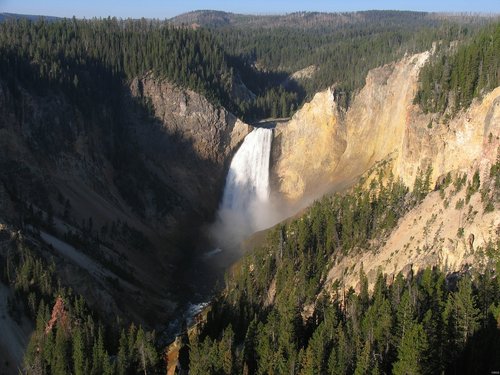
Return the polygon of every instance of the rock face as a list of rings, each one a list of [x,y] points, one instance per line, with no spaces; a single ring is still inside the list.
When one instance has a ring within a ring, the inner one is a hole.
[[[273,154],[274,167],[272,171],[274,190],[290,202],[295,203],[317,197],[324,191],[341,188],[349,184],[379,161],[389,158],[393,159],[393,173],[411,187],[419,170],[424,170],[431,165],[433,182],[449,171],[470,167],[473,162],[489,164],[495,160],[498,146],[500,106],[500,87],[493,91],[480,100],[476,100],[466,112],[459,113],[453,120],[438,119],[435,115],[423,114],[413,102],[418,85],[418,73],[429,57],[429,52],[418,54],[370,71],[366,79],[366,84],[355,98],[346,114],[338,110],[330,89],[318,94],[296,114],[289,123],[280,125],[276,131]]]
[[[159,120],[164,130],[169,134],[177,136],[192,143],[194,152],[199,158],[211,161],[220,166],[225,164],[236,148],[250,131],[249,126],[221,107],[217,108],[204,97],[190,90],[180,88],[167,81],[156,79],[151,73],[140,79],[136,78],[130,83],[130,90],[133,97],[147,100],[152,104],[155,118]]]
[[[59,296],[58,296],[54,305],[52,311],[51,317],[45,328],[45,334],[50,333],[53,329],[54,325],[57,323],[64,328],[65,332],[68,332],[69,328],[69,323],[70,325],[68,314],[65,308],[63,299]]]
[[[371,251],[355,251],[346,256],[340,256],[333,261],[324,285],[329,292],[336,293],[331,287],[336,279],[345,290],[351,287],[359,290],[360,272],[362,268],[368,279],[370,290],[374,286],[379,272],[387,274],[389,282],[400,272],[406,275],[411,271],[416,274],[428,267],[436,266],[448,274],[459,272],[473,268],[483,269],[489,258],[485,255],[488,244],[495,244],[500,233],[500,206],[497,199],[493,211],[486,213],[479,191],[472,195],[468,203],[465,186],[459,193],[454,192],[454,186],[452,185],[441,193],[437,191],[429,193],[422,203],[413,209],[400,219],[396,228],[380,243],[374,244]],[[481,189],[494,184],[487,173],[483,173]],[[476,167],[471,167],[467,171],[471,180]],[[499,192],[490,191],[490,196]]]
[[[357,95],[346,114],[338,110],[330,90],[319,93],[295,115],[289,123],[278,126],[273,153],[273,175],[275,192],[290,202],[303,205],[326,191],[339,190],[352,184],[363,174],[368,182],[375,169],[384,168],[386,177],[391,172],[411,188],[418,174],[432,167],[431,186],[450,171],[454,176],[465,174],[470,184],[476,171],[480,177],[482,193],[477,192],[467,198],[465,188],[456,193],[451,185],[443,193],[432,192],[421,203],[402,218],[395,229],[380,243],[371,243],[371,251],[357,251],[331,259],[331,267],[324,284],[327,291],[337,294],[331,287],[337,279],[343,288],[358,287],[360,270],[366,273],[372,287],[380,270],[390,278],[400,272],[418,271],[430,266],[437,266],[449,273],[458,272],[485,261],[483,254],[489,243],[496,243],[500,229],[500,220],[497,190],[493,190],[490,169],[497,159],[500,145],[500,87],[474,101],[470,107],[450,119],[446,115],[424,114],[413,102],[418,86],[419,71],[430,56],[427,52],[404,58],[400,61],[370,71],[366,79],[366,85]],[[494,207],[486,210],[481,195],[488,196]]]
[[[13,85],[0,77],[0,221],[21,229],[28,222],[27,231],[34,226],[32,216],[50,226],[50,233],[61,240],[69,234],[81,238],[80,244],[70,243],[79,251],[103,262],[106,268],[111,262],[120,276],[121,293],[110,286],[103,287],[99,280],[66,259],[56,261],[63,279],[91,303],[106,300],[106,306],[115,306],[122,315],[149,322],[164,322],[173,307],[176,276],[172,270],[187,257],[193,256],[186,249],[192,250],[197,226],[212,216],[217,207],[225,177],[232,155],[251,128],[223,109],[213,105],[201,95],[154,78],[151,74],[134,80],[129,86],[108,95],[114,97],[113,107],[108,103],[92,102],[86,113],[78,103],[61,91],[48,90],[42,94],[19,83]],[[133,292],[137,303],[131,305],[128,298]],[[36,243],[42,243],[35,230],[32,234]],[[99,242],[97,254],[94,246],[98,238]]]
[[[321,193],[316,187],[322,187],[329,182],[346,147],[346,136],[345,127],[340,115],[331,90],[323,92],[316,94],[310,103],[306,103],[303,107],[289,122],[278,124],[274,134],[275,138],[273,142],[272,163],[273,188],[285,196],[287,200],[295,202],[307,195],[316,195]]]
[[[418,168],[423,169],[428,165],[432,166],[434,182],[440,176],[450,171],[464,169],[472,165],[480,169],[485,173],[489,173],[489,166],[495,162],[499,145],[500,125],[500,88],[497,88],[480,100],[475,100],[468,110],[460,114],[447,123],[443,121],[435,122],[429,126],[432,120],[429,116],[422,115],[417,109],[413,108],[409,123],[406,128],[403,142],[398,152],[394,168],[395,175],[400,176],[407,185],[412,186],[417,173]]]
[[[177,86],[148,74],[144,77],[133,80],[130,86],[130,92],[133,99],[145,103],[149,106],[155,120],[155,125],[142,124],[141,121],[133,121],[132,125],[144,158],[153,162],[158,176],[166,181],[172,190],[181,195],[181,199],[189,209],[181,208],[179,213],[189,221],[193,221],[193,215],[183,215],[190,212],[208,221],[218,205],[231,158],[246,135],[251,131],[251,127],[238,119],[223,108],[214,106],[204,97],[190,90],[182,89]]]
[[[410,114],[413,108],[412,103],[417,90],[418,74],[428,57],[428,52],[405,58],[398,62],[370,71],[366,79],[366,85],[356,97],[346,116],[347,140],[347,147],[338,164],[336,180],[340,180],[357,176],[363,173],[376,162],[384,159],[391,153],[400,149],[404,141],[406,129],[413,124]]]

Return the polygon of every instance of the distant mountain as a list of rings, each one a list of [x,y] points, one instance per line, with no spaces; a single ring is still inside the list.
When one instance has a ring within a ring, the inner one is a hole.
[[[199,10],[186,13],[174,17],[169,21],[175,24],[195,25],[210,28],[236,27],[255,28],[265,28],[284,27],[303,28],[307,29],[321,27],[332,27],[370,21],[378,21],[391,24],[395,20],[400,21],[402,17],[412,21],[432,18],[429,13],[404,11],[371,11],[340,13],[306,12],[298,12],[280,15],[247,15],[230,13],[221,11],[205,10]]]
[[[221,11],[209,10],[198,10],[185,13],[172,18],[168,21],[176,25],[186,25],[216,29],[232,27],[250,29],[287,28],[300,29],[334,29],[349,25],[370,23],[385,28],[403,23],[409,26],[426,24],[427,26],[436,25],[446,19],[456,22],[465,23],[482,21],[487,22],[491,15],[481,14],[451,13],[434,13],[410,11],[380,10],[372,10],[353,12],[334,13],[316,12],[299,12],[277,15],[258,15],[238,14]]]
[[[246,15],[230,13],[221,11],[205,10],[200,10],[198,11],[194,11],[181,14],[170,19],[171,22],[178,25],[183,24],[191,25],[193,24],[197,24],[204,27],[222,27],[234,25],[238,19],[248,17],[252,18],[255,16],[246,16]]]
[[[16,13],[0,13],[0,22],[1,22],[12,19],[28,19],[33,21],[38,20],[43,18],[44,20],[52,22],[55,21],[59,20],[62,18],[52,16],[38,15],[14,14]]]

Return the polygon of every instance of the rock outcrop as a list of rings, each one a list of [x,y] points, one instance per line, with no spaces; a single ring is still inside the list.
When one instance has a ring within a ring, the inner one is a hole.
[[[295,114],[289,122],[278,124],[274,133],[272,157],[272,181],[273,189],[278,191],[285,196],[287,200],[294,202],[299,200],[307,195],[319,195],[322,191],[315,188],[325,186],[331,179],[338,163],[346,148],[346,141],[345,126],[340,115],[331,90],[327,90],[316,94],[311,102],[305,104],[301,110]]]
[[[52,310],[51,318],[47,323],[45,329],[45,335],[49,334],[53,329],[56,324],[63,328],[65,333],[67,334],[69,330],[69,326],[70,324],[68,314],[65,307],[64,301],[61,296],[58,296]]]
[[[144,322],[163,322],[172,311],[178,288],[173,283],[182,283],[174,273],[178,263],[192,256],[186,249],[195,249],[197,227],[215,213],[221,193],[227,169],[233,154],[251,128],[223,109],[210,103],[206,98],[192,91],[183,89],[149,75],[133,80],[130,85],[107,95],[114,96],[112,101],[102,103],[90,97],[79,101],[56,89],[42,93],[18,83],[8,85],[0,78],[0,222],[31,231],[35,243],[44,244],[37,234],[38,220],[54,236],[68,242],[79,252],[86,253],[107,267],[111,264],[119,276],[120,291],[108,284],[103,288],[100,278],[57,254],[58,274],[90,303],[106,300],[106,306],[116,306],[116,313]],[[128,299],[132,292],[137,303],[130,306]]]
[[[151,73],[141,78],[134,79],[130,85],[130,90],[133,97],[144,99],[152,105],[155,118],[161,121],[161,125],[168,134],[178,136],[184,141],[192,142],[193,150],[198,157],[205,160],[209,160],[220,166],[224,166],[227,161],[232,155],[237,147],[250,130],[249,126],[221,107],[216,107],[203,96],[191,90],[181,88],[167,81],[155,78]]]
[[[233,155],[244,138],[251,130],[250,126],[244,123],[223,108],[214,106],[206,98],[191,90],[181,88],[167,81],[155,78],[151,73],[143,77],[133,80],[130,85],[130,92],[133,99],[149,107],[154,120],[152,124],[134,120],[131,125],[140,149],[140,153],[146,164],[152,165],[155,174],[168,185],[171,191],[179,194],[182,205],[169,216],[169,220],[174,222],[181,217],[190,223],[210,220],[219,203],[227,170]],[[133,118],[132,113],[128,118]]]
[[[398,151],[394,169],[395,175],[400,177],[408,186],[412,186],[418,171],[424,169],[429,164],[432,168],[432,181],[436,181],[438,177],[450,171],[465,169],[473,165],[485,173],[489,173],[489,166],[495,162],[500,141],[500,88],[497,88],[480,99],[476,99],[466,111],[462,112],[450,121],[441,119],[435,122],[431,115],[422,115],[417,108],[413,108],[405,132],[402,145]]]
[[[428,52],[405,58],[400,61],[370,71],[366,79],[366,84],[354,100],[346,116],[347,142],[347,147],[337,167],[334,179],[340,181],[359,176],[377,162],[383,160],[390,154],[401,149],[407,129],[415,125],[411,116],[414,107],[412,103],[416,93],[418,81],[418,73],[428,58]]]
[[[500,221],[497,192],[490,177],[491,166],[496,163],[500,145],[500,87],[473,101],[472,105],[454,116],[423,113],[413,102],[418,86],[418,74],[431,53],[425,52],[373,70],[368,74],[364,88],[357,94],[347,113],[339,111],[330,89],[318,94],[296,114],[289,123],[279,125],[276,132],[273,175],[275,192],[290,202],[303,205],[327,191],[341,190],[352,184],[363,175],[368,183],[375,169],[384,168],[386,177],[390,172],[412,189],[418,174],[432,167],[431,188],[449,172],[453,175],[466,175],[468,183],[472,183],[473,175],[478,172],[482,190],[467,197],[465,188],[456,193],[452,186],[442,192],[432,192],[416,207],[403,217],[395,228],[382,243],[371,244],[371,251],[357,251],[331,259],[331,269],[324,282],[325,288],[335,294],[331,287],[336,279],[343,288],[358,287],[360,270],[367,274],[370,286],[374,284],[379,270],[391,276],[410,270],[417,272],[429,266],[439,266],[447,273],[460,272],[485,260],[481,256],[489,244],[498,240]],[[485,209],[484,199],[490,199],[493,208]]]
[[[498,240],[500,233],[500,206],[497,199],[491,211],[484,210],[485,205],[480,192],[473,193],[468,202],[466,186],[456,193],[453,184],[442,192],[436,191],[429,193],[421,203],[402,217],[393,231],[379,243],[373,243],[370,250],[352,252],[345,256],[341,255],[332,260],[331,267],[324,283],[326,289],[334,295],[337,291],[332,290],[335,280],[339,281],[339,285],[346,290],[352,287],[359,291],[361,269],[366,274],[370,290],[374,286],[379,272],[386,274],[390,282],[400,271],[406,276],[410,271],[416,274],[428,267],[437,267],[447,274],[473,269],[482,270],[490,259],[487,254]],[[489,169],[488,177],[483,176],[481,188],[485,191],[495,183],[489,178]],[[467,171],[469,175],[469,183],[476,168],[471,166]],[[489,191],[491,201],[495,202],[494,194],[498,194],[498,190]]]
[[[413,104],[418,84],[418,76],[421,68],[429,58],[430,52],[423,52],[370,71],[364,87],[356,96],[347,113],[339,111],[330,89],[316,95],[313,100],[296,113],[290,122],[278,126],[275,136],[273,155],[274,165],[272,172],[274,190],[290,202],[308,201],[329,190],[340,189],[348,185],[378,162],[388,158],[392,158],[394,175],[411,187],[417,174],[428,167],[432,167],[432,183],[449,171],[470,167],[473,162],[489,164],[495,160],[497,154],[500,118],[500,87],[489,93],[480,100],[475,100],[469,109],[456,115],[452,120],[430,114],[423,114],[418,106]]]

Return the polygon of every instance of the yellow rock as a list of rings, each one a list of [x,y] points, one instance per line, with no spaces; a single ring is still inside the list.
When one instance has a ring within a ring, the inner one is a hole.
[[[345,132],[338,120],[338,111],[331,89],[316,94],[311,102],[306,104],[288,123],[278,125],[275,132],[274,148],[279,150],[279,157],[274,164],[273,172],[277,178],[279,192],[292,202],[301,198],[307,193],[314,191],[316,187],[329,181],[345,148]]]
[[[346,114],[335,103],[331,88],[315,95],[312,101],[303,106],[288,123],[280,124],[275,131],[272,170],[273,190],[292,203],[307,202],[330,190],[337,190],[349,185],[378,162],[385,160],[391,155],[393,162],[393,173],[411,187],[419,170],[432,166],[432,183],[440,176],[452,170],[466,169],[476,162],[483,174],[496,159],[499,144],[500,110],[500,87],[494,90],[480,100],[475,100],[468,110],[460,113],[448,122],[431,114],[424,114],[413,102],[418,86],[418,78],[420,70],[430,56],[430,52],[423,52],[370,71],[364,87],[356,96]]]

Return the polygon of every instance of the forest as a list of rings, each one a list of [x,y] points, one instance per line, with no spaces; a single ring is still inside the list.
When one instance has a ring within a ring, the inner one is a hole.
[[[0,258],[4,266],[0,273],[1,282],[12,286],[13,296],[8,302],[10,315],[14,317],[27,316],[35,322],[35,328],[25,353],[24,368],[28,374],[96,374],[134,374],[157,369],[161,363],[161,355],[158,350],[154,332],[146,331],[140,326],[124,322],[118,316],[113,324],[105,323],[96,313],[90,309],[82,296],[74,293],[70,288],[62,286],[55,272],[56,268],[55,263],[48,263],[45,258],[35,246],[21,236],[11,242],[9,251],[4,259]]]
[[[249,16],[207,11],[190,13],[174,18],[173,23],[180,25],[199,24],[211,30],[231,57],[238,57],[238,70],[247,86],[259,96],[265,96],[266,82],[272,86],[281,85],[288,91],[296,94],[289,114],[317,92],[335,84],[337,99],[343,107],[348,107],[353,95],[363,86],[367,71],[400,58],[406,55],[430,49],[434,41],[459,42],[468,39],[482,28],[496,20],[464,15],[450,18],[419,12],[383,11],[371,11],[348,13],[294,13],[283,16]],[[316,71],[309,79],[302,79],[292,84],[285,80],[287,76],[308,66],[316,66]],[[282,78],[274,82],[263,73],[273,72]],[[257,73],[262,76],[265,82],[251,77]],[[278,110],[278,114],[283,117],[285,112]]]
[[[500,240],[489,242],[483,251],[488,266],[449,275],[437,268],[427,268],[418,272],[400,273],[390,278],[380,269],[372,292],[368,288],[368,280],[362,269],[359,276],[359,292],[336,280],[327,294],[325,287],[325,279],[331,264],[344,255],[362,251],[373,251],[373,240],[382,240],[395,227],[399,218],[421,202],[431,190],[429,178],[431,172],[428,168],[417,176],[412,191],[391,177],[380,173],[365,190],[359,185],[346,193],[323,198],[298,218],[273,229],[264,245],[247,255],[227,278],[224,292],[213,302],[205,323],[199,326],[188,342],[190,374],[383,374],[488,373],[500,367],[500,332],[498,328],[500,321]],[[439,188],[441,197],[466,189],[468,197],[479,192],[479,178],[477,172],[471,182],[461,175],[447,176]],[[500,158],[490,171],[494,201],[498,202],[500,187],[498,171]],[[270,288],[275,288],[274,303],[268,303]],[[305,307],[313,305],[312,316],[304,316]],[[488,202],[485,197],[482,209],[487,210]]]
[[[60,88],[77,96],[89,96],[97,94],[101,88],[99,81],[111,82],[120,84],[151,71],[155,72],[159,78],[165,78],[181,86],[195,90],[216,102],[226,104],[231,109],[226,86],[230,85],[232,74],[228,65],[224,51],[218,46],[209,32],[203,30],[193,31],[183,28],[170,27],[159,22],[146,20],[136,21],[131,20],[119,21],[115,19],[89,20],[64,19],[56,22],[18,20],[1,22],[0,48],[2,51],[1,66],[2,75],[12,80],[16,79],[27,85],[41,90]]]
[[[118,20],[114,18],[87,20],[68,19],[31,21],[27,19],[10,19],[0,23],[0,73],[11,81],[16,80],[40,90],[61,89],[87,108],[92,108],[94,98],[102,99],[102,91],[118,92],[123,84],[152,71],[157,76],[198,92],[248,121],[258,120],[269,117],[288,117],[316,92],[333,85],[340,104],[347,108],[352,97],[364,84],[364,79],[368,70],[400,58],[406,53],[420,52],[431,48],[433,41],[440,40],[446,43],[468,39],[493,20],[480,18],[434,19],[419,13],[405,12],[376,12],[365,15],[365,22],[356,21],[345,25],[319,20],[312,21],[310,27],[274,25],[272,19],[266,20],[270,27],[245,29],[240,27],[194,28],[186,26],[176,26],[174,22],[154,20]],[[310,78],[296,80],[288,78],[294,72],[311,65],[316,66],[316,71]]]
[[[414,101],[426,112],[441,113],[448,111],[449,115],[455,115],[459,110],[468,108],[474,98],[480,97],[500,85],[500,24],[494,24],[485,28],[464,43],[458,45],[454,43],[442,43],[431,62],[424,67],[420,74],[421,86]]]
[[[212,302],[206,321],[198,327],[195,334],[184,338],[180,364],[192,374],[338,374],[393,373],[398,374],[467,373],[486,373],[499,366],[500,332],[497,328],[500,322],[500,241],[490,242],[483,251],[488,260],[487,267],[466,273],[449,275],[436,268],[429,268],[417,273],[399,274],[391,280],[380,270],[373,291],[369,292],[366,274],[360,273],[360,290],[346,289],[337,281],[333,286],[333,296],[324,292],[324,280],[332,259],[357,251],[368,251],[373,240],[382,239],[397,225],[398,219],[421,202],[432,189],[429,168],[417,176],[412,191],[381,168],[366,189],[363,181],[346,192],[322,198],[299,217],[276,227],[270,231],[264,244],[244,256],[233,272],[227,274],[224,291]],[[161,373],[164,368],[163,350],[154,333],[118,318],[114,324],[105,324],[80,295],[63,286],[55,273],[55,267],[27,240],[20,236],[12,242],[0,274],[2,282],[13,286],[14,300],[9,301],[12,316],[26,314],[32,318],[36,326],[25,356],[25,368],[31,374],[114,374]],[[457,193],[465,189],[468,197],[481,193],[485,212],[490,204],[476,173],[470,182],[462,175],[448,174],[439,188],[441,195]],[[491,197],[497,204],[500,194],[500,157],[490,170]],[[277,293],[272,304],[264,303],[273,279]],[[314,304],[314,313],[305,320],[302,314],[303,306]]]

